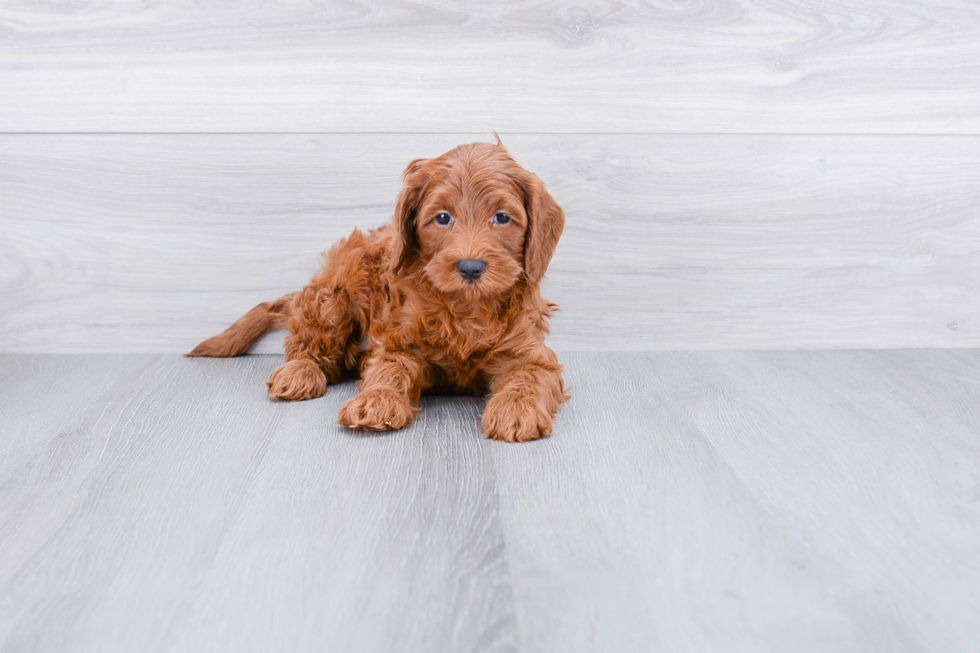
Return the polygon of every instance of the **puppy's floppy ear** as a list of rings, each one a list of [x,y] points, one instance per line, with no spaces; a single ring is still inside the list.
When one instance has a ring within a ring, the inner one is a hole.
[[[553,255],[564,227],[565,219],[563,210],[548,192],[540,178],[529,172],[524,182],[525,198],[525,208],[528,221],[524,246],[524,268],[529,284],[533,285],[541,281]]]
[[[402,175],[403,185],[396,202],[393,221],[395,235],[391,255],[391,268],[397,272],[405,265],[418,249],[417,224],[417,213],[421,203],[428,177],[426,170],[428,159],[418,159],[411,162],[406,168]]]

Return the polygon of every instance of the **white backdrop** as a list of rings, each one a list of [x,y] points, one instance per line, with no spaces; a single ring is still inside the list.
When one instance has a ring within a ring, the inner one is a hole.
[[[510,2],[468,6],[457,3],[352,3],[324,8],[311,2],[231,4],[216,8],[176,2],[65,7],[5,2],[0,14],[0,188],[0,352],[181,352],[220,330],[255,304],[301,287],[316,268],[318,253],[351,230],[388,221],[404,164],[498,132],[519,161],[540,175],[566,210],[569,224],[548,276],[545,295],[562,306],[550,343],[557,349],[633,349],[980,346],[980,17],[975,3],[868,3],[852,11],[824,0],[807,4],[734,1],[682,4]],[[256,350],[278,351],[278,337],[272,334]]]

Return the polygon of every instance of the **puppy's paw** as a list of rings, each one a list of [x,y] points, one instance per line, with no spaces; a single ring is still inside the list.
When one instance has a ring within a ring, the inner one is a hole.
[[[550,435],[553,422],[553,414],[540,401],[512,393],[501,395],[493,395],[488,400],[482,418],[482,425],[485,438],[510,442],[524,442],[541,438]]]
[[[338,415],[338,423],[348,427],[376,431],[400,429],[404,427],[412,420],[418,409],[412,405],[408,397],[396,391],[384,388],[377,388],[364,390],[341,406]]]
[[[317,363],[310,359],[298,359],[287,362],[274,370],[267,383],[269,396],[276,399],[299,401],[323,396],[327,390],[327,378],[323,371]]]

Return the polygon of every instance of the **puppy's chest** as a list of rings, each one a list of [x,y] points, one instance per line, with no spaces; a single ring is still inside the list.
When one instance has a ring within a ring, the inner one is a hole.
[[[458,375],[463,378],[469,377],[486,364],[493,355],[498,338],[480,337],[484,334],[464,332],[452,334],[449,338],[442,337],[443,334],[424,334],[414,348],[425,360],[438,367],[444,369],[449,376]]]
[[[404,343],[427,351],[438,357],[457,360],[461,362],[491,350],[500,342],[507,330],[507,324],[501,317],[488,310],[474,310],[470,315],[451,312],[429,302],[416,302],[409,299],[385,316],[381,321],[382,330],[393,335]]]
[[[413,348],[420,356],[434,366],[439,377],[439,383],[459,389],[476,388],[482,387],[484,380],[482,370],[493,357],[500,339],[499,334],[480,327],[479,323],[473,324],[462,322],[443,330],[421,331],[419,340]]]
[[[490,352],[481,350],[467,357],[460,356],[444,349],[423,346],[415,350],[419,355],[432,365],[434,375],[433,382],[434,386],[461,391],[472,391],[480,394],[485,386],[486,378],[484,371],[485,365],[490,356]]]
[[[507,333],[508,325],[500,311],[488,306],[478,306],[467,312],[452,310],[437,301],[420,297],[413,293],[401,293],[396,302],[386,310],[375,324],[373,341],[379,343],[388,342],[397,348],[412,350],[435,367],[448,385],[463,387],[472,386],[480,376],[480,371],[493,356]]]

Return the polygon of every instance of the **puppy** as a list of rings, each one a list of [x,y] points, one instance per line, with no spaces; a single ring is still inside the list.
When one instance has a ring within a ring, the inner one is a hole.
[[[276,399],[305,400],[321,396],[348,371],[359,373],[360,393],[339,408],[338,422],[348,427],[379,431],[406,427],[418,411],[421,393],[429,388],[488,396],[481,421],[485,437],[520,443],[549,435],[558,406],[567,399],[557,357],[544,343],[554,306],[541,297],[539,287],[564,227],[564,214],[538,177],[518,165],[498,141],[496,145],[481,143],[462,145],[436,158],[415,160],[406,168],[392,223],[365,234],[357,230],[326,253],[322,267],[304,290],[255,307],[223,333],[198,345],[188,356],[228,357],[243,354],[258,337],[275,328],[288,328],[284,362],[267,381],[269,395]]]

